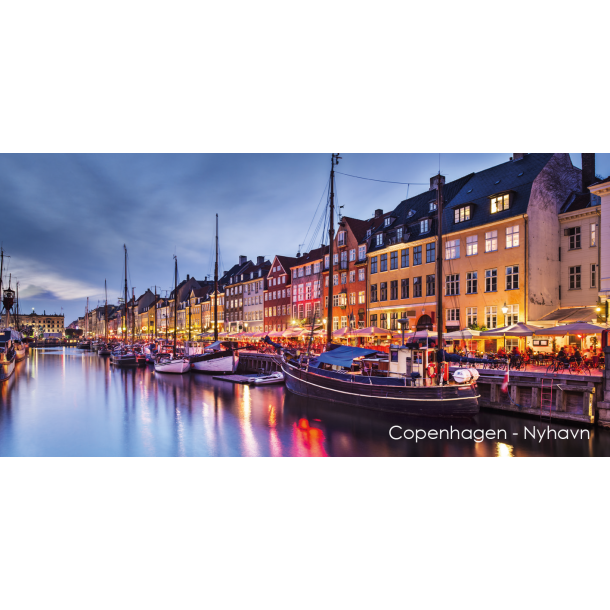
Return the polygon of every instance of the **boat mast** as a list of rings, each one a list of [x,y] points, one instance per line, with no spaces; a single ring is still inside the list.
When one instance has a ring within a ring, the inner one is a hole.
[[[105,280],[105,342],[107,345],[108,341],[108,319],[107,300],[107,289],[106,278]]]
[[[16,330],[19,331],[19,282],[16,282],[16,297],[15,318],[15,322]]]
[[[328,304],[327,327],[327,350],[329,350],[332,342],[333,303],[333,264],[334,228],[334,168],[339,162],[340,157],[338,153],[332,154],[331,163],[330,188],[330,205],[329,228],[329,289]]]
[[[89,297],[87,297],[86,308],[85,324],[85,328],[86,338],[88,337],[89,333],[89,312],[88,308],[89,304]]]
[[[177,258],[174,254],[175,264],[175,279],[174,302],[174,330],[173,353],[173,357],[176,358],[176,340],[177,318],[178,295],[177,290]]]
[[[127,290],[127,251],[125,243],[124,245],[124,250],[125,264],[124,262],[125,270],[125,275],[124,298],[124,344],[127,345],[127,298],[128,294]]]
[[[215,261],[214,284],[214,341],[217,342],[218,340],[218,214],[216,214],[216,227],[215,250],[216,257]]]
[[[135,287],[132,287],[132,345],[134,344],[135,338]]]
[[[442,292],[443,283],[442,278],[442,263],[443,257],[442,246],[443,224],[442,226],[443,200],[443,186],[441,180],[440,172],[439,172],[437,188],[437,222],[438,226],[437,235],[436,262],[436,280],[437,302],[437,351],[436,355],[437,367],[437,382],[440,386],[443,377],[443,373],[441,365],[444,359],[443,354],[443,315]]]

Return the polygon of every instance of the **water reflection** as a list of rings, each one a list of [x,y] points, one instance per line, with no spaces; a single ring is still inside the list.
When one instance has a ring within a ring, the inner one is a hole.
[[[405,418],[326,404],[297,397],[276,386],[256,387],[236,385],[201,375],[172,376],[155,374],[151,369],[114,369],[106,358],[71,348],[33,350],[27,360],[17,364],[16,372],[8,382],[0,384],[0,455],[95,456],[464,456],[489,457],[610,455],[610,430],[592,429],[590,438],[563,440],[548,438],[523,438],[524,426],[533,430],[560,429],[564,426],[494,413],[482,413],[472,422]],[[506,430],[506,437],[477,443],[473,440],[391,440],[388,429],[397,424],[403,427],[428,431],[451,427],[458,430],[475,429]]]

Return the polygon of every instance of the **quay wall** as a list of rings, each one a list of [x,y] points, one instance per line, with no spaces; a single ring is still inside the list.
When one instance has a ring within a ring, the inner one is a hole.
[[[273,354],[263,354],[255,352],[249,352],[242,349],[239,354],[239,361],[237,371],[239,373],[268,373],[280,371],[280,356]]]
[[[610,428],[610,372],[606,366],[606,369],[603,373],[603,393],[600,397],[597,404],[598,412],[598,424],[601,426]],[[604,348],[605,361],[607,364],[610,356],[610,347]]]

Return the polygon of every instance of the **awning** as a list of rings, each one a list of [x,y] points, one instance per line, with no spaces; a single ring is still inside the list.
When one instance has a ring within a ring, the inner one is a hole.
[[[511,325],[504,327],[486,331],[483,331],[479,334],[483,337],[489,336],[498,337],[506,336],[513,337],[530,337],[536,334],[545,334],[543,328],[523,323],[516,323]]]
[[[535,333],[536,335],[549,336],[581,335],[601,334],[606,328],[581,321],[579,321],[571,324],[561,325],[551,328],[541,329]]]
[[[559,324],[565,324],[584,320],[589,322],[597,318],[596,306],[589,306],[591,307],[567,308],[558,309],[537,320],[530,322],[553,322]]]
[[[317,357],[317,361],[346,368],[350,368],[354,359],[357,358],[370,355],[377,353],[376,350],[372,350],[348,346],[342,346],[326,352]]]

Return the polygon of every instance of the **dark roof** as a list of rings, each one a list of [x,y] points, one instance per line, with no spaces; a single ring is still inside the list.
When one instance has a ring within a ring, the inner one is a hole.
[[[466,229],[486,224],[494,221],[525,214],[528,208],[533,182],[553,156],[553,153],[531,153],[516,161],[509,161],[474,174],[449,203],[446,198],[446,212],[443,218],[443,230],[445,234],[457,230]],[[510,209],[496,214],[491,214],[490,196],[506,192],[511,190],[513,195]],[[471,204],[471,215],[470,220],[458,224],[454,224],[454,215],[451,210],[467,204]]]
[[[290,257],[286,256],[276,255],[276,257],[279,262],[284,270],[285,270],[289,277],[289,284],[291,277],[291,270],[290,272],[291,267],[296,266],[299,264],[300,257]]]
[[[568,197],[565,203],[562,207],[560,213],[574,212],[580,210],[601,205],[601,198],[588,192],[584,193],[576,192],[572,192]]]
[[[314,261],[322,259],[329,250],[329,246],[322,246],[303,254],[301,257],[295,258],[295,262],[292,266],[294,267],[313,262]]]
[[[403,239],[405,243],[416,241],[422,238],[436,235],[437,213],[430,210],[430,203],[437,201],[437,188],[422,193],[401,202],[394,211],[384,215],[380,220],[390,217],[396,218],[387,229],[382,222],[377,223],[378,229],[372,232],[373,237],[381,231],[393,233],[396,228],[403,227]],[[446,206],[450,204],[454,198],[473,176],[473,173],[469,175],[445,184],[443,188],[443,196]],[[424,234],[420,234],[420,222],[425,219],[430,219],[430,230]],[[376,246],[376,240],[372,238],[368,251],[370,252],[387,247],[387,239],[382,246]]]

